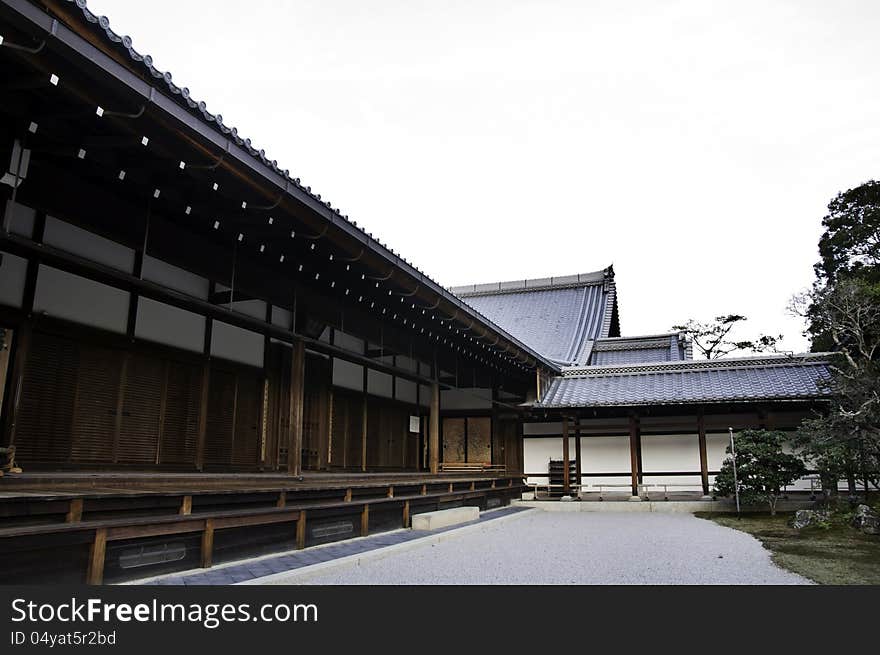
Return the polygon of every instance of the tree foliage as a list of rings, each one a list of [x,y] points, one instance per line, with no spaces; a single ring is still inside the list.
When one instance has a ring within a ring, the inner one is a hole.
[[[860,186],[841,193],[829,203],[828,212],[822,223],[825,230],[819,242],[820,261],[814,267],[818,281],[822,284],[833,283],[842,278],[858,277],[870,282],[880,282],[880,181],[870,181]]]
[[[686,333],[700,353],[704,355],[706,359],[714,359],[722,357],[732,352],[743,350],[759,352],[771,351],[775,352],[778,341],[782,339],[782,335],[775,336],[761,335],[753,340],[731,340],[730,335],[736,326],[747,320],[745,316],[734,314],[716,316],[712,321],[702,322],[690,318],[685,324],[672,326],[672,330]]]
[[[783,452],[782,446],[788,436],[781,431],[758,430],[745,430],[735,436],[736,469],[740,498],[746,504],[768,503],[771,515],[775,515],[778,501],[784,488],[805,475],[807,471],[805,464],[799,457]],[[733,496],[735,492],[733,460],[729,444],[726,451],[728,455],[715,479],[715,490],[719,495]]]
[[[805,318],[814,351],[831,350],[835,352],[827,387],[831,402],[827,413],[804,421],[800,429],[797,441],[819,471],[825,488],[836,494],[838,480],[847,477],[851,493],[855,491],[855,476],[880,487],[880,182],[873,181],[839,194],[829,205],[823,224],[826,229],[819,242],[821,260],[815,265],[816,279],[811,290],[794,297],[791,307],[795,313]]]

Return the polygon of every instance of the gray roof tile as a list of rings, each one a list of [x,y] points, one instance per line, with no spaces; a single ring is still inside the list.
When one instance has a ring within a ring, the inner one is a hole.
[[[539,407],[586,407],[628,405],[643,405],[772,400],[818,399],[827,396],[827,384],[830,379],[829,365],[826,356],[808,356],[748,358],[714,361],[685,361],[609,367],[595,366],[565,371],[563,376],[554,378]]]
[[[611,330],[613,309],[616,298],[613,277],[613,269],[576,276],[457,287],[451,290],[478,312],[521,341],[552,361],[563,364],[583,364],[588,360],[593,340],[608,336]]]

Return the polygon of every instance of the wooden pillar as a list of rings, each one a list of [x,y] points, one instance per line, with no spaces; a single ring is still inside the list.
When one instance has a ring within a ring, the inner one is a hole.
[[[288,430],[288,475],[300,475],[302,470],[303,416],[304,383],[305,351],[303,342],[298,340],[294,343],[292,349],[289,409],[290,422]]]
[[[569,495],[570,487],[570,464],[569,441],[569,420],[567,416],[563,416],[563,421],[562,442],[563,458],[563,495]]]
[[[205,526],[202,534],[201,547],[201,568],[210,568],[212,565],[214,526],[214,520],[209,518],[205,522]]]
[[[578,491],[579,493],[583,482],[582,471],[581,438],[580,415],[575,420],[575,441],[576,479],[576,485],[578,485]]]
[[[439,471],[439,452],[440,430],[440,392],[439,383],[435,382],[431,386],[431,395],[429,425],[429,452],[430,472],[436,475]]]
[[[305,510],[300,510],[299,517],[296,523],[296,531],[297,549],[304,549],[306,542],[306,524],[307,518]]]
[[[179,510],[179,515],[190,515],[192,507],[192,496],[190,495],[183,496]]]
[[[709,490],[707,450],[707,445],[703,412],[701,411],[698,416],[698,423],[697,421],[698,432],[699,450],[701,474],[701,481],[704,496],[709,496]]]
[[[640,474],[639,465],[639,421],[637,415],[631,415],[629,419],[630,446],[631,462],[631,491],[633,497],[639,497],[639,478]]]
[[[361,515],[361,532],[360,536],[368,536],[369,532],[369,504],[364,504]]]
[[[89,558],[86,583],[92,585],[99,585],[103,583],[103,577],[106,549],[106,538],[107,532],[106,528],[100,528],[95,531],[94,540],[90,548]]]
[[[70,500],[69,509],[65,518],[65,522],[72,523],[80,522],[82,517],[83,503],[83,498],[75,498]]]
[[[6,444],[11,445],[15,444],[15,439],[23,390],[24,379],[26,364],[30,351],[32,339],[31,321],[26,320],[15,330],[14,335],[12,365],[8,389],[10,396],[7,400],[6,405],[8,416],[5,423],[6,427]],[[0,384],[4,383],[0,379]]]
[[[408,501],[404,501],[403,510],[403,527],[406,528],[410,527],[410,502]]]

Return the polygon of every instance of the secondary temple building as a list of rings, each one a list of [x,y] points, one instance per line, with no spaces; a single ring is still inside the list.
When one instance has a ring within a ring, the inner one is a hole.
[[[82,3],[69,0],[0,0],[0,190],[4,194],[0,249],[0,463],[0,552],[11,581],[109,581],[131,579],[289,547],[302,547],[408,525],[412,514],[461,505],[496,508],[521,495],[524,479],[547,480],[553,462],[564,462],[563,485],[619,485],[635,496],[643,484],[670,482],[707,494],[722,457],[727,426],[791,428],[822,404],[828,365],[824,356],[766,357],[705,362],[693,360],[690,345],[679,333],[622,338],[613,269],[567,277],[446,289],[364,230],[215,115]]]

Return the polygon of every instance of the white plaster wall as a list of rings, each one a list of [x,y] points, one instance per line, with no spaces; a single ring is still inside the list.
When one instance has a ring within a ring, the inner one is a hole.
[[[581,438],[582,473],[626,473],[621,476],[605,476],[584,478],[584,484],[593,487],[602,484],[628,484],[631,479],[631,461],[628,436],[589,436]]]
[[[127,327],[129,300],[129,293],[47,266],[40,266],[37,279],[34,306],[35,312],[44,312],[50,316],[120,333],[124,333]]]
[[[134,265],[134,250],[83,229],[47,215],[45,227],[44,243],[120,270],[131,273]]]
[[[526,473],[542,473],[548,471],[548,464],[551,459],[562,460],[563,446],[562,438],[544,437],[546,438],[524,438],[524,467]],[[529,476],[528,482],[547,483],[549,480],[547,475]],[[570,457],[573,461],[575,455],[574,446],[574,438],[569,438]]]
[[[363,366],[346,361],[338,358],[334,358],[332,364],[332,384],[341,387],[358,391],[364,391],[363,380]]]
[[[4,252],[0,252],[2,259],[0,263],[0,304],[16,307],[22,307],[24,289],[27,267],[27,260]]]
[[[417,400],[417,385],[415,382],[397,377],[395,384],[395,394],[397,399],[415,404]]]
[[[370,394],[388,398],[391,398],[393,394],[393,379],[392,375],[379,371],[368,369],[367,374],[367,392]]]
[[[195,352],[202,352],[204,348],[205,328],[205,318],[197,314],[161,303],[147,298],[140,298],[138,302],[137,318],[135,332],[137,338],[160,343]]]
[[[262,368],[263,364],[263,358],[264,340],[263,335],[236,327],[220,321],[214,320],[212,327],[212,334],[211,351],[212,355],[226,359]]]
[[[281,307],[272,305],[272,316],[271,323],[276,326],[288,330],[292,330],[292,313],[289,311]]]
[[[197,298],[207,299],[209,294],[209,281],[205,278],[145,254],[142,265],[142,275],[143,279],[149,280]]]
[[[11,232],[32,239],[35,215],[35,210],[23,205],[8,200],[6,211],[10,211],[10,221],[9,228]]]
[[[702,487],[700,472],[699,439],[697,434],[662,435],[642,435],[641,437],[642,451],[642,469],[644,473],[667,471],[693,471],[695,475],[683,476],[644,476],[643,480],[645,484],[670,484],[669,490],[700,491]]]

